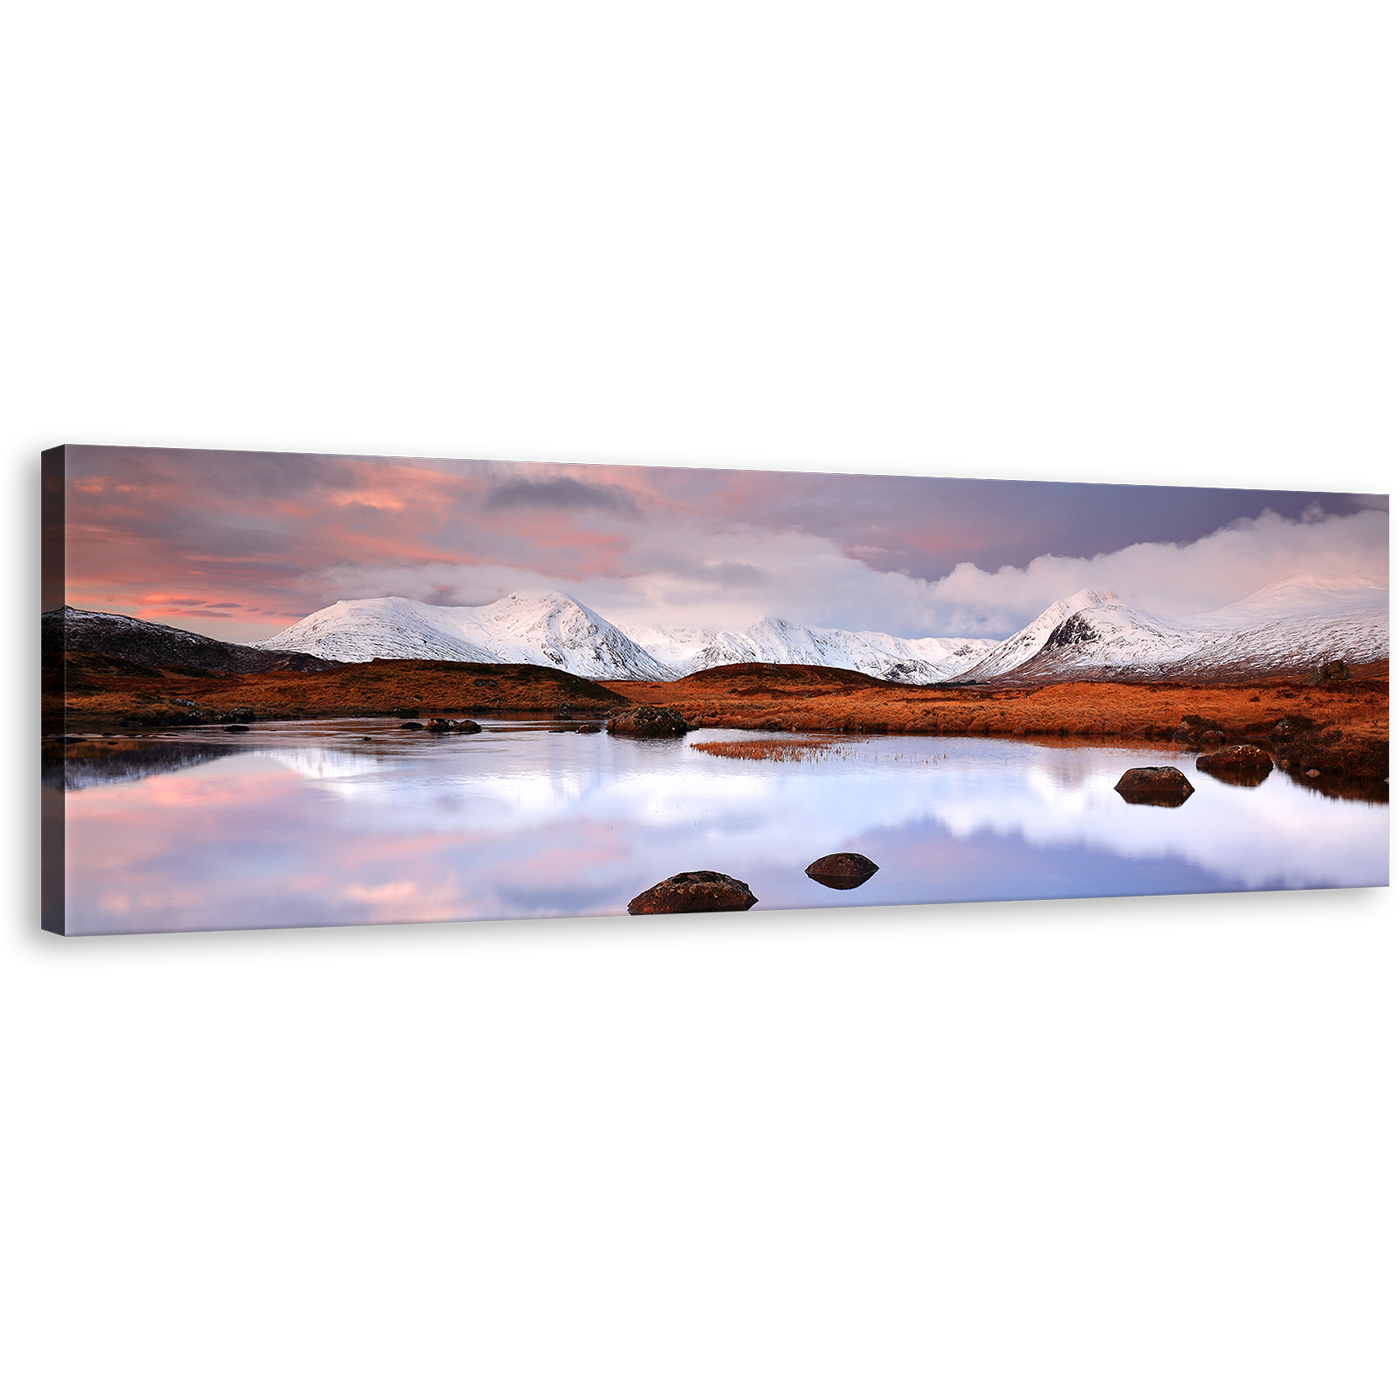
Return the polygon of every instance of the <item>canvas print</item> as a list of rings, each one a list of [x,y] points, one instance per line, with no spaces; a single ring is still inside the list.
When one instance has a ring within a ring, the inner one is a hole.
[[[1368,886],[1388,884],[1388,497],[1346,493],[66,445],[43,456],[43,926],[70,935],[707,912],[753,919],[776,909]]]

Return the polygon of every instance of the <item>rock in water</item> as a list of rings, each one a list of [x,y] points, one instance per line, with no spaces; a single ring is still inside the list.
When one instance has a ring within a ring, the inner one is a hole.
[[[455,726],[455,732],[462,733],[478,733],[482,732],[482,726],[477,722],[469,718],[465,718],[457,722]]]
[[[805,872],[809,878],[827,887],[835,889],[853,889],[865,883],[880,867],[863,855],[856,853],[844,852],[825,856],[809,865]]]
[[[689,727],[683,716],[676,710],[666,707],[641,704],[622,711],[608,721],[607,728],[609,733],[635,737],[671,737],[684,735]]]
[[[1114,788],[1127,803],[1172,807],[1181,806],[1194,791],[1194,787],[1179,769],[1170,766],[1130,768],[1120,778]]]
[[[634,898],[628,905],[629,914],[636,915],[747,910],[758,902],[747,884],[723,873],[711,871],[682,872],[658,883]]]
[[[1256,745],[1227,745],[1212,753],[1203,755],[1197,759],[1196,766],[1199,770],[1214,774],[1235,773],[1250,770],[1262,771],[1266,774],[1274,765],[1268,753]]]

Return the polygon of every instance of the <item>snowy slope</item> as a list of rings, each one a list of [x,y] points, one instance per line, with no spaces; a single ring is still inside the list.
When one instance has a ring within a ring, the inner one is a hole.
[[[1058,680],[1165,675],[1182,678],[1232,674],[1261,674],[1309,668],[1336,658],[1359,664],[1389,655],[1388,587],[1382,580],[1291,575],[1230,606],[1205,614],[1182,617],[1160,615],[1126,605],[1115,594],[1086,591],[1055,604],[960,678],[1034,684]]]
[[[883,633],[812,628],[775,618],[765,618],[744,629],[692,634],[682,641],[678,633],[651,645],[650,650],[665,656],[676,669],[686,674],[716,666],[749,662],[777,664],[816,664],[854,670],[873,676],[914,684],[933,683],[959,674],[988,652],[993,643],[983,640],[934,638],[906,639]],[[661,629],[649,629],[648,638]]]
[[[717,634],[713,629],[680,626],[666,629],[651,625],[635,625],[627,628],[627,635],[656,659],[680,674],[687,674],[694,669],[692,662],[714,639]]]
[[[343,661],[412,657],[477,662],[527,662],[553,666],[595,679],[669,679],[713,666],[745,662],[824,664],[909,683],[930,683],[959,674],[990,650],[991,641],[962,639],[902,639],[882,633],[810,628],[770,618],[738,631],[642,626],[627,634],[575,600],[559,593],[517,594],[482,607],[443,607],[396,597],[339,601],[257,645],[266,648],[294,649]]]
[[[378,658],[413,658],[495,663],[499,658],[467,642],[461,628],[442,615],[460,610],[432,607],[401,598],[390,597],[378,599],[341,600],[255,645],[270,649],[287,648],[294,638],[295,648],[346,662],[362,662]]]
[[[397,597],[338,601],[257,646],[347,661],[408,657],[480,662],[523,662],[552,666],[589,678],[666,680],[716,666],[748,662],[827,665],[916,685],[955,679],[1042,684],[1056,679],[1274,672],[1313,666],[1334,658],[1360,663],[1389,655],[1388,591],[1383,581],[1292,575],[1226,608],[1193,617],[1170,617],[1131,607],[1109,591],[1085,590],[1053,604],[1024,629],[1002,642],[955,638],[906,639],[883,633],[812,628],[771,617],[737,630],[637,627],[630,635],[562,593],[516,594],[480,607],[441,607]]]
[[[528,663],[554,667],[593,679],[670,679],[675,674],[610,623],[565,594],[515,594],[481,607],[444,607],[397,597],[341,600],[257,645],[269,649],[294,649],[346,661],[399,658],[437,659],[484,663]]]
[[[982,680],[1007,673],[1039,652],[1055,629],[1067,619],[1082,609],[1118,603],[1116,595],[1110,592],[1084,589],[1068,598],[1053,603],[1023,629],[997,645],[958,677],[964,680]]]

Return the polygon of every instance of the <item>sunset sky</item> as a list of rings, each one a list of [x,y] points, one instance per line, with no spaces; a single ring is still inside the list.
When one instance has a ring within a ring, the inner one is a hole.
[[[70,446],[67,450],[67,601],[73,606],[140,617],[228,640],[258,640],[339,599],[398,595],[434,604],[475,605],[518,591],[558,589],[620,625],[739,627],[767,615],[816,626],[879,630],[905,636],[1007,636],[1058,598],[1084,587],[1108,588],[1150,610],[1181,614],[1221,607],[1288,573],[1388,575],[1388,497],[1329,493],[1044,483],[944,478]]]

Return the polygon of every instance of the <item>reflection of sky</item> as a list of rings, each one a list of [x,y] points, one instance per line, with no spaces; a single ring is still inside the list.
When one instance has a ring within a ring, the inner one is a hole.
[[[767,908],[1386,884],[1388,877],[1388,811],[1382,806],[1327,800],[1275,774],[1257,789],[1230,787],[1188,768],[1197,791],[1181,809],[1130,806],[1111,789],[1126,767],[1163,761],[1160,751],[1040,748],[992,740],[912,737],[857,741],[839,758],[796,764],[724,760],[695,751],[684,741],[643,742],[495,725],[479,736],[409,737],[377,721],[260,728],[213,763],[68,794],[69,918],[72,931],[294,926],[619,913],[640,890],[679,870],[713,867],[746,880]],[[822,854],[859,850],[882,867],[859,891],[831,891],[805,878],[804,867]],[[374,745],[355,743],[364,731],[380,736]]]

